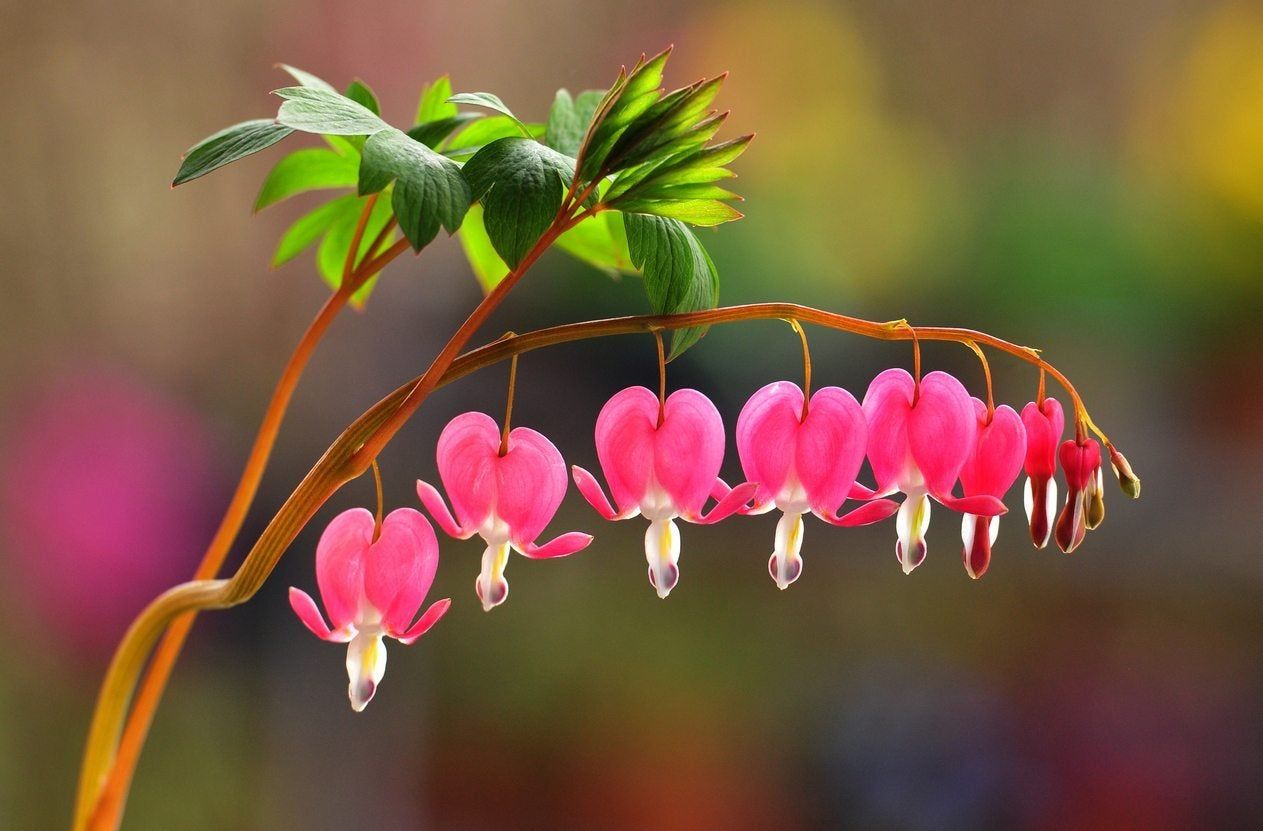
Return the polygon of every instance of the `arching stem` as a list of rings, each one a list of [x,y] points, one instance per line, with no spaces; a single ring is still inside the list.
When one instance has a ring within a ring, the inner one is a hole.
[[[995,409],[992,378],[988,360],[980,347],[974,341],[966,341],[965,345],[978,357],[984,373],[986,390],[986,402],[987,414],[986,423],[990,424],[994,415]],[[1041,379],[1043,376],[1043,371],[1041,367]]]
[[[796,319],[790,319],[791,328],[796,332],[800,339],[802,352],[804,382],[803,383],[803,402],[799,421],[805,421],[809,412],[809,402],[811,395],[812,366],[808,342],[804,329]]]

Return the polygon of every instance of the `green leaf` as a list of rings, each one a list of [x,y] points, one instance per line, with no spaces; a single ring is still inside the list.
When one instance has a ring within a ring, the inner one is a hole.
[[[630,255],[634,265],[641,270],[650,304],[656,314],[677,314],[715,308],[718,304],[718,274],[713,262],[693,233],[680,221],[663,217],[626,214],[624,218]],[[673,332],[670,354],[671,360],[683,353],[705,334],[706,327],[691,327]]]
[[[475,92],[473,93],[459,93],[451,96],[446,100],[452,104],[464,104],[486,108],[500,113],[513,120],[525,136],[530,137],[530,133],[526,125],[518,119],[499,97],[491,93],[483,92]]]
[[[572,181],[574,160],[530,139],[509,136],[488,144],[466,163],[462,171],[470,185],[472,197],[483,203],[485,227],[496,250],[510,267],[515,267],[554,221],[561,207],[564,193]]]
[[[452,116],[429,121],[420,124],[407,131],[407,135],[433,149],[437,149],[439,144],[458,128],[481,117],[474,113],[459,113]],[[518,133],[514,127],[513,134]]]
[[[443,75],[423,88],[418,105],[415,121],[418,125],[456,116],[458,112],[457,106],[446,101],[453,93],[449,76]]]
[[[629,199],[616,202],[618,209],[630,214],[646,214],[676,219],[698,226],[708,227],[743,218],[743,214],[724,202],[713,199],[655,199],[633,200]]]
[[[509,268],[496,252],[484,225],[482,206],[476,203],[470,207],[458,234],[459,239],[471,267],[484,292],[488,293],[498,285],[509,272]]]
[[[261,188],[254,207],[257,211],[302,192],[319,189],[353,187],[357,184],[359,163],[358,158],[340,154],[330,149],[320,148],[311,148],[296,151],[281,159],[268,175]]]
[[[312,74],[300,69],[284,64],[278,64],[277,67],[292,76],[301,86],[331,92],[336,94],[337,91],[335,87],[322,79]]]
[[[359,172],[359,194],[365,194],[381,191],[392,181],[396,181],[391,201],[400,228],[416,250],[420,250],[435,237],[441,224],[451,234],[459,228],[471,201],[470,191],[459,165],[398,130],[391,128],[376,133],[367,140]]]
[[[341,215],[348,210],[353,210],[358,201],[356,195],[350,194],[338,198],[318,207],[296,220],[282,236],[272,260],[272,267],[276,268],[294,258],[305,249],[316,242]]]
[[[333,290],[340,287],[349,249],[365,203],[365,198],[351,196],[341,208],[328,227],[317,251],[317,266],[322,277]],[[367,253],[372,242],[386,225],[392,214],[389,204],[384,200],[377,200],[365,228],[356,257],[357,262],[361,261]],[[361,287],[351,298],[352,305],[360,306],[364,303],[376,282],[374,278]],[[389,238],[382,244],[389,245]]]
[[[451,155],[470,155],[485,146],[499,139],[510,137],[521,137],[521,124],[508,116],[493,116],[476,121],[458,132],[443,145],[444,152]],[[544,136],[545,125],[531,124],[525,126],[532,139]]]
[[[561,235],[555,244],[575,258],[611,275],[636,272],[628,250],[628,243],[622,216],[618,211],[604,211],[587,218]]]
[[[188,150],[172,183],[172,188],[204,175],[220,167],[269,147],[289,135],[294,130],[271,119],[259,119],[239,123],[211,135]]]
[[[344,96],[360,104],[374,114],[380,116],[380,108],[377,97],[369,86],[359,79],[355,79],[348,87]]]
[[[620,77],[599,106],[592,127],[585,138],[582,162],[581,179],[592,182],[605,167],[607,158],[615,143],[634,121],[659,99],[663,68],[671,52],[669,48],[648,61],[642,60],[626,78]]]
[[[387,128],[387,124],[363,105],[335,92],[305,87],[291,87],[275,90],[274,94],[284,99],[277,116],[277,121],[293,129],[315,133],[352,136],[372,134]]]
[[[573,99],[567,90],[561,89],[557,93],[549,114],[545,136],[546,144],[564,155],[573,157],[577,155],[588,126],[605,93],[599,90],[591,90],[583,92]]]

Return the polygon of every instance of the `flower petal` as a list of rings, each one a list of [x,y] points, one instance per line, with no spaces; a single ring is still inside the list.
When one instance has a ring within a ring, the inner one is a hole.
[[[1045,398],[1041,403],[1031,402],[1024,406],[1021,416],[1027,438],[1027,448],[1024,461],[1025,470],[1028,476],[1037,479],[1048,479],[1055,475],[1057,460],[1057,450],[1064,428],[1064,414],[1061,404],[1054,398]]]
[[[760,504],[769,504],[774,501],[785,483],[795,459],[795,448],[799,431],[803,399],[802,390],[794,382],[778,381],[762,387],[749,398],[738,417],[735,433],[737,447],[743,471],[747,480],[760,483],[755,501]]]
[[[976,420],[970,397],[960,381],[945,372],[936,371],[926,374],[921,382],[919,396],[908,421],[908,439],[911,455],[923,477],[927,488],[933,495],[950,493],[963,466],[973,447],[976,430]]]
[[[522,554],[527,557],[533,559],[548,559],[562,557],[575,553],[587,547],[593,539],[592,535],[581,532],[567,532],[540,546],[531,543],[521,547]]]
[[[1002,498],[1016,480],[1022,469],[1027,447],[1026,434],[1021,417],[1007,405],[996,407],[988,423],[987,419],[986,404],[974,397],[977,431],[973,448],[959,474],[961,485],[966,495],[984,494]]]
[[[594,476],[584,468],[574,465],[572,469],[572,476],[577,488],[585,499],[604,519],[613,521],[627,518],[638,513],[639,509],[634,506],[624,513],[620,513],[612,507]]]
[[[841,527],[859,527],[882,521],[895,514],[900,509],[900,504],[892,500],[886,499],[879,499],[870,501],[842,516],[836,516],[831,512],[813,511],[820,518],[830,524]]]
[[[364,588],[364,561],[371,542],[375,523],[373,515],[364,508],[353,508],[339,514],[329,523],[318,542],[316,556],[317,581],[324,606],[334,630],[340,629],[356,621]]]
[[[302,622],[314,635],[323,640],[333,642],[345,642],[348,638],[337,635],[332,632],[320,612],[313,598],[305,592],[295,587],[290,587],[288,595],[291,608]]]
[[[509,526],[511,539],[519,548],[534,542],[554,516],[564,497],[568,482],[565,463],[556,446],[539,432],[519,426],[510,432],[507,454],[492,460],[496,470],[497,494],[495,512]]]
[[[422,480],[417,480],[417,490],[419,499],[437,524],[450,536],[457,539],[467,539],[475,533],[475,529],[463,529],[452,515],[438,490]]]
[[[407,630],[433,581],[439,558],[438,543],[432,527],[420,512],[409,508],[401,508],[392,512],[384,519],[378,540],[370,548],[365,560],[364,585],[366,599],[381,613],[383,629],[394,637]]]
[[[678,527],[672,519],[658,519],[652,521],[646,530],[645,547],[649,580],[660,598],[665,599],[676,585],[679,578],[678,562],[680,550],[680,539]]]
[[[894,491],[909,464],[908,426],[915,383],[911,375],[903,369],[894,368],[882,372],[872,380],[864,397],[862,406],[868,429],[867,453],[876,481],[876,491],[883,494]]]
[[[1007,513],[1007,509],[999,498],[986,495],[956,497],[946,494],[930,494],[940,503],[954,511],[984,516],[998,516]]]
[[[653,473],[654,453],[654,436],[658,413],[658,400],[656,395],[645,387],[636,386],[627,388],[614,395],[603,407],[598,417],[595,430],[595,438],[598,457],[612,496],[620,514],[625,514],[633,506],[638,506],[644,496]]]
[[[386,667],[386,649],[381,635],[361,631],[349,643],[346,663],[349,679],[349,696],[353,710],[362,712],[372,698],[384,675]]]
[[[757,483],[744,483],[732,489],[705,514],[695,513],[682,514],[691,523],[706,525],[713,524],[738,512],[752,499],[758,488]]]
[[[440,477],[457,519],[464,528],[475,529],[482,525],[494,507],[496,496],[496,481],[493,461],[498,458],[500,438],[499,429],[495,421],[484,413],[468,412],[453,418],[443,430],[437,443],[436,456]]]
[[[410,645],[431,629],[443,616],[451,606],[451,598],[437,601],[430,606],[426,610],[411,627],[397,638],[403,645]]]
[[[849,392],[838,387],[825,387],[813,394],[809,403],[809,413],[799,428],[794,460],[796,472],[814,510],[818,508],[834,513],[843,503],[852,489],[866,453],[868,432],[862,408]]]
[[[690,389],[679,389],[666,399],[664,423],[656,431],[654,443],[654,471],[658,482],[670,497],[680,515],[699,513],[708,498],[722,464],[725,447],[725,434],[722,418],[712,402],[700,392]],[[753,493],[752,489],[740,502],[748,502]]]

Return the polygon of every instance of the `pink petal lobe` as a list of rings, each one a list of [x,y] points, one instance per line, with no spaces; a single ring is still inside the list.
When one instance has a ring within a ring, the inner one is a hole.
[[[903,369],[893,368],[882,372],[871,382],[865,395],[862,406],[868,429],[867,453],[876,481],[876,491],[883,493],[893,492],[909,461],[909,447],[908,430],[915,384],[911,375]]]
[[[797,475],[814,509],[818,507],[833,513],[841,506],[852,489],[866,453],[868,432],[863,412],[859,404],[849,392],[837,387],[825,387],[813,394],[809,403],[809,413],[799,428],[794,458]]]
[[[794,383],[781,381],[769,384],[754,393],[745,404],[739,416],[736,427],[736,443],[743,471],[747,480],[759,483],[756,502],[765,503],[773,501],[785,482],[795,459],[795,446],[799,431],[803,397],[801,389]]]
[[[336,641],[331,631],[320,612],[313,598],[305,592],[292,586],[288,594],[290,604],[292,609],[304,625],[315,635],[319,638],[326,641]]]
[[[592,535],[581,532],[568,532],[557,537],[543,545],[537,546],[533,542],[522,546],[522,553],[530,559],[547,559],[564,557],[577,552],[587,547],[593,539]]]
[[[908,424],[909,450],[931,493],[949,493],[973,447],[976,429],[976,418],[970,397],[961,382],[947,373],[936,371],[924,376],[921,382],[919,398],[911,413]]]
[[[1021,416],[1026,433],[1027,443],[1024,466],[1029,477],[1040,479],[1049,479],[1055,474],[1057,461],[1057,450],[1064,428],[1064,412],[1059,402],[1052,398],[1045,398],[1042,403],[1030,402],[1024,406]]]
[[[510,432],[507,454],[492,460],[496,470],[497,493],[496,514],[509,525],[512,540],[520,547],[535,540],[553,518],[564,497],[568,482],[564,460],[555,445],[540,433],[525,427],[517,427]]]
[[[757,483],[744,483],[733,488],[705,514],[695,513],[682,515],[689,521],[698,524],[713,524],[738,512],[754,497],[758,487]]]
[[[848,498],[860,501],[865,501],[873,498],[877,496],[877,491],[868,488],[857,481],[851,488],[848,494]]]
[[[451,599],[442,599],[432,604],[411,627],[406,630],[402,635],[398,636],[398,640],[405,645],[410,645],[427,632],[440,620],[450,607]]]
[[[374,530],[374,516],[364,508],[353,508],[339,514],[326,527],[317,545],[316,560],[317,581],[322,599],[333,629],[340,629],[356,620],[364,585],[364,563]]]
[[[435,487],[421,480],[417,481],[417,490],[419,499],[435,521],[446,534],[457,539],[468,539],[475,531],[463,529],[452,515],[442,497]]]
[[[440,477],[458,522],[465,528],[474,529],[482,525],[495,505],[496,493],[496,479],[494,462],[498,457],[500,440],[499,429],[495,421],[484,413],[467,412],[452,419],[441,433],[437,446],[436,455]]]
[[[870,501],[842,516],[835,516],[833,512],[814,511],[819,517],[830,524],[841,527],[859,527],[882,521],[896,514],[900,508],[900,504],[892,500],[884,499]]]
[[[366,598],[382,615],[384,630],[393,637],[405,631],[411,622],[433,581],[439,558],[437,539],[431,526],[421,513],[409,508],[401,508],[392,512],[384,519],[379,538],[370,548],[365,560],[364,587]]]
[[[584,499],[606,520],[616,520],[626,518],[611,506],[595,477],[584,468],[574,465],[572,469],[573,480]]]
[[[654,444],[654,469],[657,480],[670,497],[681,515],[699,513],[707,499],[722,465],[725,446],[725,436],[722,418],[712,402],[699,391],[681,388],[666,398],[664,423],[657,429]],[[750,501],[748,494],[741,502]]]
[[[954,497],[949,494],[932,494],[935,500],[954,511],[988,517],[1004,515],[1008,510],[998,498],[987,495],[981,495],[961,497]]]
[[[621,514],[639,504],[645,494],[653,472],[655,435],[658,415],[658,400],[656,395],[645,387],[628,387],[614,395],[602,408],[596,423],[595,438],[599,461],[614,501]]]
[[[977,431],[974,446],[960,473],[960,482],[966,495],[984,494],[1002,498],[1016,480],[1022,469],[1026,451],[1026,434],[1021,417],[1010,407],[1002,404],[994,410],[989,424],[986,420],[986,406],[977,398],[973,399],[977,416]]]

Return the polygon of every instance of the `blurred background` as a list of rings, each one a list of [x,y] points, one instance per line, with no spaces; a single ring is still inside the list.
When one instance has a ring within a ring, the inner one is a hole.
[[[1137,829],[1254,827],[1263,816],[1262,605],[1253,525],[1263,504],[1263,344],[1263,4],[1212,0],[882,2],[415,2],[5,3],[0,41],[5,199],[0,204],[0,626],[0,828],[64,828],[92,701],[114,644],[143,603],[192,571],[225,505],[280,367],[326,292],[308,256],[270,273],[271,248],[303,199],[251,217],[255,189],[280,152],[265,153],[174,192],[166,187],[186,146],[229,123],[274,113],[279,60],[343,84],[360,75],[379,92],[387,120],[406,121],[422,83],[449,71],[458,90],[494,90],[522,115],[542,120],[556,88],[603,87],[641,52],[676,44],[669,82],[732,70],[720,103],[733,109],[727,136],[756,129],[760,137],[737,165],[748,219],[702,235],[721,271],[725,303],[789,299],[871,318],[974,327],[1047,349],[1145,480],[1137,504],[1107,483],[1108,520],[1073,557],[1029,546],[1015,489],[987,577],[973,583],[961,567],[958,518],[936,508],[927,563],[906,578],[894,558],[892,525],[846,532],[808,521],[803,579],[782,594],[765,573],[776,515],[683,528],[682,582],[666,603],[646,583],[641,522],[602,524],[572,491],[552,529],[597,531],[596,544],[568,561],[511,564],[512,601],[484,615],[472,592],[481,546],[447,540],[433,596],[456,598],[447,620],[410,649],[392,646],[388,679],[365,714],[349,710],[342,650],[314,640],[287,609],[286,586],[314,587],[314,541],[336,510],[372,502],[371,484],[353,482],[318,516],[253,603],[200,619],[157,718],[124,822],[128,829],[414,828],[739,829]],[[390,267],[365,312],[339,318],[305,376],[232,564],[343,425],[427,362],[480,294],[456,244],[447,239]],[[652,340],[627,338],[533,353],[521,363],[516,422],[545,431],[573,463],[595,465],[591,428],[603,400],[623,386],[655,381]],[[670,384],[705,390],[732,424],[746,396],[770,380],[799,377],[798,342],[786,325],[768,322],[716,330],[670,369]],[[484,333],[647,310],[637,278],[612,281],[554,253],[545,258]],[[382,457],[390,505],[415,505],[414,479],[435,477],[433,445],[443,423],[465,409],[502,410],[502,366],[438,392]],[[861,392],[875,372],[910,362],[909,348],[812,329],[817,380]],[[997,396],[1020,407],[1036,390],[1029,366],[995,358]],[[982,391],[977,362],[959,345],[927,344],[925,358]]]

